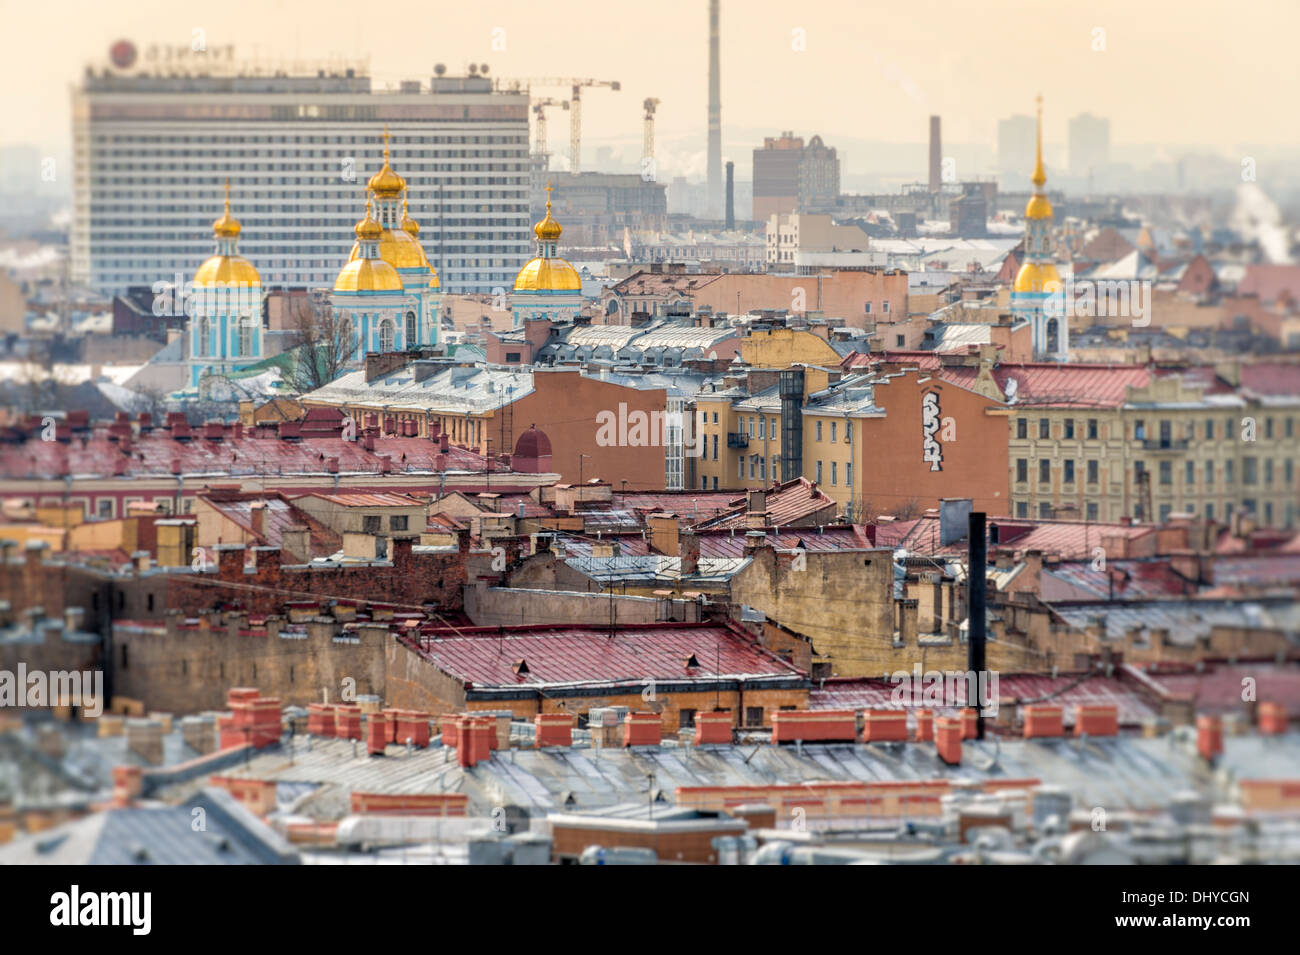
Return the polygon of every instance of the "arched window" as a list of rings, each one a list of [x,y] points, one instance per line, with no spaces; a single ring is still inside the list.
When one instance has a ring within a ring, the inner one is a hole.
[[[1059,326],[1057,318],[1052,318],[1047,320],[1045,327],[1045,352],[1053,354],[1057,352],[1059,345]]]
[[[197,333],[195,345],[195,354],[200,357],[208,357],[210,353],[210,321],[206,316],[199,319],[197,327]]]
[[[381,321],[379,329],[380,352],[388,352],[393,350],[395,330],[392,320],[386,318]]]
[[[238,335],[237,346],[237,356],[250,356],[252,353],[252,336],[253,332],[251,319],[247,317],[243,317],[239,319],[237,334]]]
[[[418,336],[416,314],[412,311],[406,314],[405,327],[405,340],[404,344],[408,348],[415,346],[418,342]]]

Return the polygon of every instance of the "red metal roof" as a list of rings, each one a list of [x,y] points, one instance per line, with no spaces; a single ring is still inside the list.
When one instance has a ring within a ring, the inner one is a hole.
[[[1143,366],[1078,363],[1030,363],[1012,364],[1002,363],[993,370],[993,377],[1005,394],[1010,380],[1016,380],[1014,406],[1023,405],[1080,408],[1112,408],[1120,406],[1126,401],[1128,387],[1142,387],[1150,383],[1151,371]],[[977,368],[941,368],[938,374],[946,379],[964,383],[967,378],[973,383]]]
[[[1194,702],[1196,712],[1214,712],[1219,713],[1244,710],[1243,689],[1247,678],[1254,681],[1255,700],[1283,704],[1292,718],[1300,714],[1300,665],[1256,662],[1247,664],[1209,664],[1200,674],[1190,667],[1167,665],[1123,666],[1122,670],[1165,699]]]
[[[1241,377],[1242,389],[1253,394],[1295,398],[1300,397],[1300,365],[1292,363],[1253,362],[1241,364]]]
[[[346,507],[402,507],[423,506],[427,503],[425,499],[411,495],[391,492],[353,493],[345,492],[336,494],[314,493],[303,497],[316,497]]]
[[[1261,264],[1247,266],[1245,275],[1238,284],[1237,291],[1239,295],[1256,295],[1262,303],[1269,304],[1275,302],[1284,293],[1293,301],[1300,301],[1300,266]]]
[[[1073,724],[1075,708],[1080,705],[1112,704],[1117,706],[1120,724],[1135,725],[1156,714],[1156,710],[1143,693],[1143,686],[1117,678],[1094,675],[1063,675],[1055,677],[1031,674],[1001,674],[996,688],[1000,702],[1047,702],[1063,706],[1066,725]],[[916,709],[893,701],[896,688],[902,686],[910,696],[912,682],[900,683],[879,679],[846,679],[828,679],[810,691],[810,709]],[[951,715],[964,705],[966,682],[959,680],[953,684],[957,690],[955,705],[932,707],[941,715]]]
[[[798,522],[811,520],[820,513],[825,513],[828,521],[833,516],[836,505],[834,500],[805,478],[801,477],[767,489],[764,501],[767,526],[784,527]],[[745,526],[749,509],[748,500],[746,496],[734,500],[728,510],[716,516],[697,523],[696,527],[702,529],[715,529],[740,528]]]
[[[1082,408],[1119,407],[1125,402],[1128,387],[1142,387],[1150,381],[1152,370],[1144,366],[1073,362],[1065,364],[1052,362],[999,363],[992,370],[993,378],[1005,394],[1010,380],[1016,380],[1013,406],[1073,407]],[[968,389],[974,385],[978,372],[975,365],[944,365],[938,352],[917,350],[891,350],[877,356],[850,356],[843,364],[845,368],[862,369],[881,363],[917,368]]]
[[[260,493],[233,493],[223,491],[199,495],[200,499],[254,535],[253,509],[258,502],[262,504],[262,532],[256,535],[265,546],[283,547],[283,532],[296,526],[306,527],[309,532],[311,554],[293,555],[302,558],[334,554],[341,548],[341,536],[296,506],[285,496],[276,492]]]
[[[415,637],[399,638],[429,662],[455,678],[478,687],[516,687],[621,682],[639,683],[651,679],[665,683],[739,676],[800,679],[803,673],[763,648],[746,633],[728,625],[658,624],[620,627],[612,638],[608,627],[548,626],[504,628],[485,627],[426,631]],[[528,673],[521,675],[514,668],[521,659],[526,662]],[[700,665],[688,669],[684,662],[693,654]]]
[[[1103,539],[1108,537],[1141,538],[1158,530],[1157,525],[1054,520],[1040,520],[1005,517],[989,517],[990,532],[996,524],[998,537],[996,544],[990,539],[989,551],[1020,552],[1039,550],[1045,555],[1056,555],[1065,560],[1091,558],[1095,548],[1102,546]],[[876,524],[875,536],[877,546],[897,548],[902,547],[918,553],[930,554],[965,555],[969,546],[964,539],[946,547],[939,545],[940,520],[938,514],[927,514],[915,519]]]
[[[1102,599],[1128,600],[1183,596],[1197,592],[1197,586],[1174,571],[1166,559],[1109,561],[1105,571],[1095,569],[1091,560],[1073,561],[1044,569],[1041,579],[1040,595],[1044,601],[1073,601]]]
[[[713,491],[650,492],[640,491],[624,492],[614,487],[611,505],[645,513],[671,513],[683,518],[703,519],[731,508],[743,493],[735,490]]]

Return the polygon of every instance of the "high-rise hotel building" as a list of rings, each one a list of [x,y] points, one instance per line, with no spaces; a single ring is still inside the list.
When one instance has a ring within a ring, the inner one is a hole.
[[[209,223],[228,179],[238,200],[243,227],[242,254],[257,264],[265,288],[331,286],[347,259],[340,240],[364,214],[363,186],[383,164],[384,127],[390,129],[392,158],[405,173],[410,215],[422,223],[421,240],[446,292],[485,292],[512,287],[517,273],[530,256],[528,91],[497,90],[486,76],[434,76],[429,83],[403,82],[398,90],[372,90],[370,78],[350,69],[310,76],[240,74],[169,76],[111,70],[90,70],[74,96],[74,222],[70,245],[73,278],[108,293],[187,277],[210,252]]]

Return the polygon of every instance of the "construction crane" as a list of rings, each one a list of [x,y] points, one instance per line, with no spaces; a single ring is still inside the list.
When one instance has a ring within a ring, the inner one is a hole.
[[[645,98],[643,105],[645,111],[643,131],[643,173],[647,166],[652,166],[654,158],[654,119],[657,105],[661,102],[658,98]]]
[[[574,175],[581,171],[581,113],[582,89],[590,87],[604,87],[614,91],[621,90],[621,84],[617,81],[609,81],[586,78],[534,78],[521,81],[530,87],[568,87],[572,90],[569,102],[570,120],[570,170]]]
[[[532,99],[531,107],[534,114],[536,126],[534,153],[538,155],[547,154],[549,150],[548,141],[547,120],[545,110],[550,107],[558,106],[567,111],[570,107],[569,101],[551,98]]]

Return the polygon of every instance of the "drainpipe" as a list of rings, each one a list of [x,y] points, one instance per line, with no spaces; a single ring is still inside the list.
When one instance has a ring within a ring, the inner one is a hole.
[[[968,599],[969,628],[968,639],[968,669],[975,679],[977,689],[988,685],[987,678],[981,679],[985,671],[986,609],[986,577],[987,543],[985,533],[985,512],[971,512],[969,517]],[[984,719],[981,705],[977,709],[976,739],[984,740]]]

